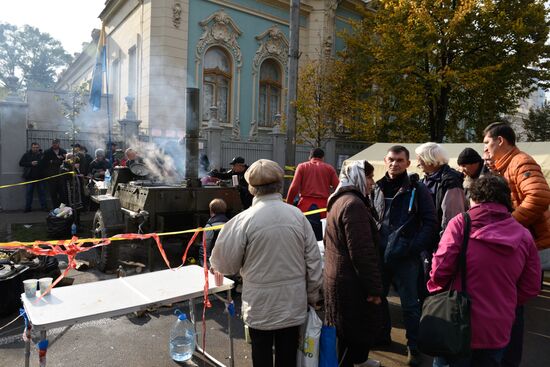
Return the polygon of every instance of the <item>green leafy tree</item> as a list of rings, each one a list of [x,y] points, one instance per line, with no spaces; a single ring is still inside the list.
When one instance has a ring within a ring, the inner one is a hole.
[[[56,99],[60,105],[60,108],[65,118],[70,121],[71,125],[70,131],[68,131],[64,134],[68,135],[74,146],[74,144],[77,136],[80,132],[76,126],[76,120],[82,111],[88,105],[89,93],[89,83],[82,83],[82,84],[69,90],[68,92],[64,92],[56,95]]]
[[[523,125],[528,142],[529,141],[535,142],[540,141],[550,141],[550,104],[546,101],[544,105],[538,108],[534,108],[530,109],[527,118],[523,119]]]
[[[342,93],[335,86],[342,83],[341,77],[343,75],[339,68],[339,64],[332,60],[310,60],[305,62],[299,71],[298,82],[298,90],[296,102],[297,114],[297,125],[296,129],[298,141],[309,144],[314,147],[320,147],[325,139],[334,135],[336,127],[336,122],[340,120],[345,110],[346,102],[346,95]]]
[[[519,99],[528,95],[537,85],[545,87],[550,79],[549,66],[550,47],[545,44],[549,30],[544,2],[540,0],[484,0],[378,0],[371,3],[372,9],[364,10],[362,20],[353,23],[353,31],[342,34],[347,46],[342,56],[346,69],[347,87],[356,96],[357,104],[353,118],[367,124],[367,128],[377,141],[388,141],[402,137],[401,141],[417,141],[429,139],[436,142],[465,140],[467,136],[479,140],[484,127],[502,115],[516,110]]]
[[[21,28],[5,23],[0,23],[0,81],[6,84],[6,78],[12,75],[18,76],[21,80],[21,85],[26,87],[51,88],[55,85],[57,71],[72,61],[72,56],[65,51],[60,42],[54,39],[47,33],[41,33],[38,28],[33,27],[26,25]]]

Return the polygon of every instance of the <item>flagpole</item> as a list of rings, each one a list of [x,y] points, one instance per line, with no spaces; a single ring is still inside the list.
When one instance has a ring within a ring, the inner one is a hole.
[[[108,127],[108,140],[109,160],[113,169],[113,163],[112,145],[111,124],[111,116],[109,96],[109,82],[107,68],[107,62],[105,62],[105,77],[106,93],[107,97],[106,102],[107,111]],[[105,55],[105,60],[107,59]]]

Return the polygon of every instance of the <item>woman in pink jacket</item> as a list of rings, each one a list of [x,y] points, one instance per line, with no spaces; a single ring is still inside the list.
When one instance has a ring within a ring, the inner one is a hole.
[[[512,210],[510,191],[504,179],[497,176],[490,175],[478,179],[470,189],[471,208],[469,212],[471,219],[471,231],[466,255],[467,291],[471,298],[471,325],[472,335],[471,342],[472,354],[470,358],[457,361],[448,361],[440,357],[434,359],[433,367],[448,366],[452,367],[473,366],[487,367],[500,366],[501,359],[509,339],[517,305],[521,305],[539,293],[541,274],[539,258],[532,235],[510,215]],[[454,278],[453,288],[461,290],[460,276],[457,272],[459,255],[463,237],[464,220],[462,215],[458,215],[450,221],[444,233],[434,256],[430,278],[427,285],[430,292],[441,291]]]

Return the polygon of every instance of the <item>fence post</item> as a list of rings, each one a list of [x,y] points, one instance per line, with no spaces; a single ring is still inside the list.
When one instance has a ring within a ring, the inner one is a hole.
[[[19,160],[25,152],[27,144],[26,139],[26,131],[28,104],[23,101],[16,93],[17,77],[12,77],[13,79],[8,81],[10,93],[4,101],[0,101],[0,185],[22,182],[22,169],[18,164]],[[23,209],[25,202],[25,187],[13,187],[11,188],[0,189],[0,210],[12,210]]]
[[[281,132],[278,125],[275,125],[272,132],[268,134],[272,136],[272,143],[273,147],[272,154],[272,160],[276,162],[284,169],[285,163],[285,140],[286,134]]]
[[[121,131],[124,145],[124,149],[130,148],[130,144],[135,144],[139,139],[139,125],[141,124],[141,120],[137,120],[136,115],[132,108],[134,100],[134,98],[130,96],[125,97],[127,105],[127,111],[124,119],[118,120],[118,121],[121,126]]]
[[[325,153],[325,162],[332,165],[334,167],[336,167],[336,138],[333,136],[329,136],[331,137],[326,138]]]
[[[208,122],[208,126],[204,129],[207,139],[207,154],[209,161],[210,165],[209,169],[211,170],[215,169],[219,170],[221,167],[221,154],[222,146],[221,140],[223,129],[219,124],[217,117],[217,106],[210,106],[210,114],[211,118]]]

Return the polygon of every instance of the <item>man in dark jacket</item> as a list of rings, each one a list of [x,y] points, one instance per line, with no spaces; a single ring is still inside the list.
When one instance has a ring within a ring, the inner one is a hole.
[[[219,172],[215,170],[208,173],[208,175],[214,177],[218,178],[222,180],[231,180],[233,175],[236,175],[238,178],[238,187],[242,204],[244,209],[248,208],[252,205],[252,201],[253,197],[248,190],[248,184],[245,179],[244,175],[248,168],[243,157],[234,157],[232,161],[229,163],[233,168],[227,172]]]
[[[45,176],[48,177],[59,174],[61,166],[65,158],[67,152],[62,148],[60,148],[60,139],[53,139],[51,148],[47,149],[44,153],[42,160]],[[48,180],[49,191],[53,207],[57,208],[63,200],[63,184],[65,181],[63,178],[58,177]]]
[[[418,330],[421,312],[418,281],[421,270],[420,253],[433,245],[437,231],[437,222],[433,200],[426,186],[418,181],[418,175],[408,176],[407,169],[410,165],[409,152],[405,147],[396,145],[389,149],[384,159],[387,171],[384,177],[377,182],[373,197],[373,203],[379,218],[383,267],[384,295],[387,296],[390,284],[394,285],[400,297],[406,331],[408,354],[408,364],[417,367],[420,363],[420,356],[417,346]],[[380,338],[379,343],[391,343],[391,321],[387,301],[384,296],[383,301],[385,316],[385,334]]]
[[[44,177],[41,163],[43,154],[38,143],[34,142],[31,145],[31,149],[24,154],[20,160],[19,165],[24,168],[23,178],[27,181],[31,181],[40,179]],[[30,212],[32,207],[33,193],[35,188],[38,193],[38,197],[43,210],[47,210],[46,200],[44,186],[44,182],[34,182],[26,185],[26,199],[25,212]]]

